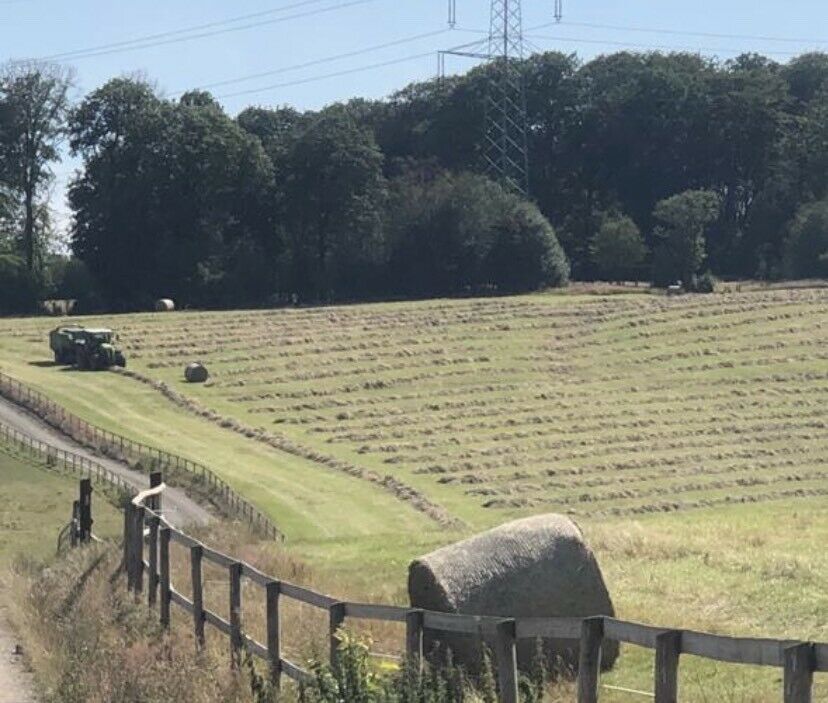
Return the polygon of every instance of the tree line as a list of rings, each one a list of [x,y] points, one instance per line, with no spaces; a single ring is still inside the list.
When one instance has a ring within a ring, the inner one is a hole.
[[[0,301],[34,294],[79,298],[90,307],[136,309],[163,295],[193,306],[220,307],[318,301],[524,291],[565,284],[568,279],[649,280],[662,286],[679,280],[697,291],[711,288],[713,276],[774,278],[828,276],[828,54],[805,54],[783,65],[754,54],[721,63],[692,54],[617,53],[581,63],[576,56],[556,53],[537,54],[524,62],[530,151],[530,198],[509,192],[482,174],[486,86],[495,65],[483,66],[461,76],[412,84],[385,100],[353,100],[316,111],[252,107],[231,118],[208,92],[196,91],[165,100],[145,80],[115,78],[71,106],[68,97],[71,75],[53,66],[13,65],[0,74]],[[83,162],[67,190],[72,217],[69,259],[50,248],[49,175],[62,143]]]

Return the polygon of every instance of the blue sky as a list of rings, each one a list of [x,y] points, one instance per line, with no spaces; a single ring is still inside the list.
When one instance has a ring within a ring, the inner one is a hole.
[[[117,75],[139,73],[156,82],[160,92],[172,95],[186,89],[283,69],[429,33],[401,44],[347,58],[213,88],[231,114],[250,104],[289,104],[306,109],[353,96],[382,97],[413,80],[434,76],[437,64],[436,51],[476,40],[488,26],[489,0],[456,0],[458,29],[450,31],[446,28],[447,0],[250,0],[234,3],[223,0],[0,0],[0,60],[47,57],[258,14],[231,24],[216,24],[189,34],[212,34],[181,42],[186,32],[157,38],[165,44],[139,49],[111,48],[83,58],[69,57],[63,61],[76,69],[79,96]],[[605,0],[564,0],[564,22],[528,33],[534,47],[575,52],[585,58],[622,49],[689,49],[726,59],[743,51],[760,51],[783,62],[796,52],[828,48],[828,4],[823,0],[791,0],[771,3],[764,0],[699,1],[639,0],[633,3]],[[551,22],[553,0],[523,0],[524,24],[528,28]],[[466,59],[449,59],[448,71],[462,71],[470,65]],[[64,181],[72,164],[57,166],[59,181]],[[392,65],[361,71],[364,66],[400,60]],[[737,36],[694,36],[691,32],[710,35],[749,35],[756,38]],[[323,78],[334,71],[343,75]],[[241,27],[238,31],[211,33]]]

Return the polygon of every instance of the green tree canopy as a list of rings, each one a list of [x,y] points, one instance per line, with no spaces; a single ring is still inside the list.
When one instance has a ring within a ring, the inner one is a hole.
[[[790,232],[786,242],[785,256],[786,270],[788,275],[794,278],[828,277],[828,199],[803,206],[790,226]]]
[[[623,280],[630,277],[636,277],[647,254],[647,247],[638,227],[632,219],[624,215],[609,214],[604,219],[591,245],[592,261],[600,275],[611,280]]]
[[[654,283],[664,285],[679,279],[688,285],[699,271],[706,257],[705,236],[705,228],[717,218],[721,204],[721,199],[717,194],[709,191],[695,190],[682,193],[659,202],[654,211],[654,219],[658,222],[653,236],[657,243],[656,258],[654,269]]]
[[[71,73],[57,65],[35,62],[9,64],[0,71],[0,224],[5,223],[5,228],[12,231],[19,244],[20,253],[30,274],[39,275],[47,243],[46,239],[49,231],[48,189],[53,179],[51,164],[60,160],[59,145],[65,133],[65,120],[69,107],[69,91],[71,84]]]

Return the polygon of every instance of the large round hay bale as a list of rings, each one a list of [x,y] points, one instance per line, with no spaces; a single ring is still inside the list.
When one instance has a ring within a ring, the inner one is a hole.
[[[155,303],[155,312],[171,312],[175,310],[175,304],[173,300],[168,298],[158,299]]]
[[[509,617],[577,617],[603,615],[614,616],[614,609],[602,575],[593,553],[586,544],[582,532],[573,521],[563,515],[547,514],[514,521],[433,552],[412,562],[409,568],[409,593],[412,607],[442,612]],[[478,670],[483,657],[479,638],[425,630],[425,652],[442,658],[446,647],[451,650],[456,661],[471,671]],[[578,641],[545,639],[543,643],[546,662],[550,670],[559,674],[576,671],[578,660]],[[518,642],[518,663],[522,670],[530,670],[537,653],[537,641],[523,640]],[[602,658],[602,668],[610,669],[618,656],[618,642],[605,642]]]
[[[187,365],[185,369],[185,378],[188,383],[203,383],[207,381],[209,377],[208,371],[204,365],[198,362],[194,362]]]

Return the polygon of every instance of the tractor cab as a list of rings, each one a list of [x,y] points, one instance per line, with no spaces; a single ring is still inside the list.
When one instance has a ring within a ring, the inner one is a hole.
[[[84,328],[77,336],[75,340],[75,366],[81,370],[103,370],[115,366],[126,367],[126,360],[121,350],[115,347],[113,342],[116,338],[112,330],[104,328]]]

